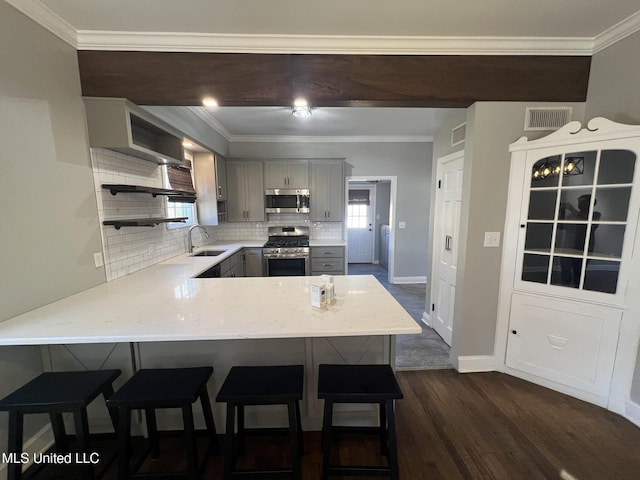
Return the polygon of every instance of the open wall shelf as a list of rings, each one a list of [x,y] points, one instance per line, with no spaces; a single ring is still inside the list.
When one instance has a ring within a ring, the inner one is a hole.
[[[167,189],[134,185],[118,184],[103,184],[102,188],[110,191],[112,195],[116,195],[118,193],[145,193],[150,194],[154,197],[159,195],[169,197],[169,201],[189,203],[194,203],[196,199],[196,195],[195,192],[184,190]]]
[[[185,222],[187,219],[187,217],[177,217],[175,218],[143,218],[129,219],[107,220],[103,221],[103,225],[109,226],[113,226],[117,230],[124,226],[141,227],[146,226],[150,226],[152,227],[162,223],[179,222]]]

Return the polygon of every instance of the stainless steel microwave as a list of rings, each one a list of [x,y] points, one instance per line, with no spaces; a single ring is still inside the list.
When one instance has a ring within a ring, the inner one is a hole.
[[[265,213],[309,213],[310,198],[309,193],[309,189],[267,189],[265,192]]]

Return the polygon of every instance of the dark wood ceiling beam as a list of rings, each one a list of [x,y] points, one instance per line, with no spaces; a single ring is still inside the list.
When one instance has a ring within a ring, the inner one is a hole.
[[[295,97],[304,97],[314,106],[466,107],[477,101],[552,101],[585,102],[591,58],[583,56],[436,56],[237,54],[152,52],[78,51],[83,96],[123,97],[141,105],[200,105],[203,97],[214,96],[222,106],[275,106],[290,105]]]

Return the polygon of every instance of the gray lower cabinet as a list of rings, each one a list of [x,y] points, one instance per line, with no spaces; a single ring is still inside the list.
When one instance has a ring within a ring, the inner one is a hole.
[[[236,277],[244,277],[244,263],[242,259],[242,254],[243,253],[239,252],[226,259],[221,262],[220,275],[221,278]]]
[[[244,276],[249,277],[263,277],[263,267],[262,248],[245,248],[241,251],[244,258]]]
[[[311,275],[319,275],[323,274],[338,275],[344,275],[345,271],[345,249],[341,246],[329,246],[325,247],[310,247],[311,265]]]

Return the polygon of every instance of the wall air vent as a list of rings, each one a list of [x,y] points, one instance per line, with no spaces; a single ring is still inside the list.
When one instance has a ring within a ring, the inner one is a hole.
[[[571,121],[572,107],[526,107],[524,131],[552,131],[560,128]]]
[[[462,143],[465,141],[466,133],[466,122],[453,128],[451,132],[451,145],[452,147]]]

